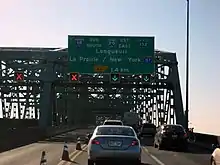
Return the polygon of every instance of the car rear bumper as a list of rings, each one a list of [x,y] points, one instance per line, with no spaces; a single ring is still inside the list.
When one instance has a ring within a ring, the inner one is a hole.
[[[163,138],[162,141],[163,144],[166,145],[174,147],[187,146],[188,144],[187,140],[185,139],[177,139],[167,138]]]
[[[110,160],[108,159],[115,160],[139,160],[141,157],[141,151],[134,151],[130,150],[132,151],[125,150],[121,151],[122,150],[102,150],[98,151],[88,151],[88,158],[92,160]]]
[[[153,135],[154,137],[155,133],[156,132],[143,132],[140,134],[144,136],[145,135]]]

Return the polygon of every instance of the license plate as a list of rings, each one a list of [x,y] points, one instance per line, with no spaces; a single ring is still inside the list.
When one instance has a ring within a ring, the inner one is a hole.
[[[118,141],[109,141],[109,146],[114,147],[120,147],[122,144],[122,142]]]
[[[177,135],[172,135],[172,138],[177,138]]]

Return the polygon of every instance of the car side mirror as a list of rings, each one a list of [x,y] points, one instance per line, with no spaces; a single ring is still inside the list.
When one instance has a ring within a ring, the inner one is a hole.
[[[138,136],[138,139],[141,139],[142,135],[140,134],[138,134],[137,138]]]
[[[212,144],[212,149],[215,149],[220,147],[218,144]]]
[[[212,149],[215,149],[215,145],[213,143],[212,145]]]
[[[86,136],[90,139],[92,137],[92,133],[90,133]]]

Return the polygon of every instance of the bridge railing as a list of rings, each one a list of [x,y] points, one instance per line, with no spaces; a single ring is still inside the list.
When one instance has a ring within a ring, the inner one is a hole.
[[[210,150],[213,150],[212,145],[213,144],[219,144],[220,136],[213,135],[209,134],[198,133],[194,133],[196,139],[195,144],[196,145],[203,148]]]

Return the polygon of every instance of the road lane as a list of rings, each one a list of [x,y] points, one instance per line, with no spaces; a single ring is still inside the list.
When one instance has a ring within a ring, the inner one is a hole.
[[[206,165],[210,163],[210,157],[211,153],[208,151],[202,150],[201,148],[197,148],[190,146],[189,147],[189,151],[185,152],[178,152],[174,150],[158,150],[158,149],[153,147],[153,139],[151,138],[146,138],[141,142],[143,143],[145,147],[147,152],[155,157],[163,163],[165,164],[163,165],[177,165],[175,164],[182,165]]]
[[[87,155],[87,149],[84,149],[80,154],[75,156],[75,158],[72,158],[73,163],[72,161],[72,163],[67,163],[62,165],[69,165],[74,164],[83,165],[87,165],[88,156]],[[158,163],[157,163],[150,157],[148,153],[146,153],[143,149],[142,154],[142,164],[140,165],[158,165]],[[124,165],[122,162],[121,165]]]
[[[39,165],[42,151],[46,151],[46,155],[47,163],[50,164],[58,164],[62,155],[63,148],[64,144],[64,141],[67,141],[68,147],[69,152],[71,153],[75,151],[75,142],[78,136],[82,136],[86,134],[89,130],[83,129],[85,130],[80,129],[82,130],[77,130],[60,135],[56,136],[52,138],[25,146],[12,150],[6,152],[0,153],[0,164],[9,165]]]
[[[182,165],[199,165],[199,164],[190,159],[189,159],[180,153],[173,151],[162,150],[158,150],[152,147],[146,147],[147,152],[148,152],[159,160],[165,165],[177,165],[175,164]]]
[[[193,160],[195,162],[199,163],[201,165],[205,165],[210,164],[210,160],[212,152],[208,150],[202,149],[204,148],[197,147],[193,145],[194,146],[190,146],[189,151],[190,152],[184,153],[181,154],[183,155],[189,159]]]

